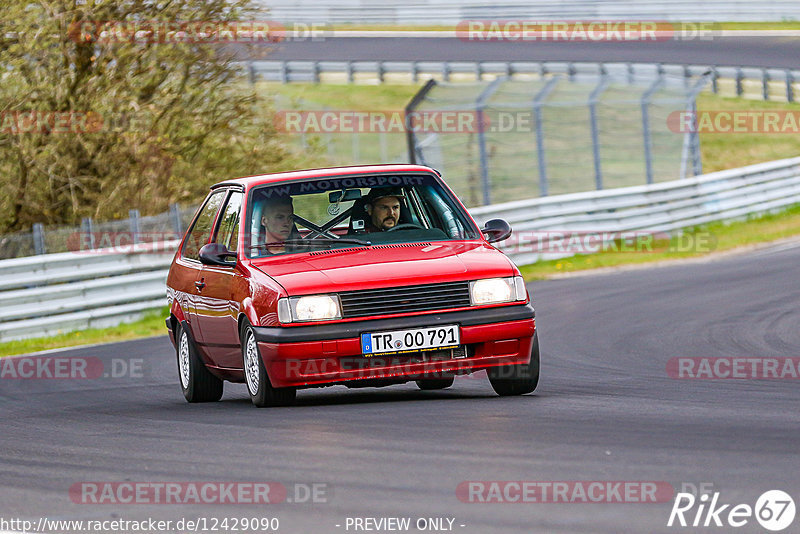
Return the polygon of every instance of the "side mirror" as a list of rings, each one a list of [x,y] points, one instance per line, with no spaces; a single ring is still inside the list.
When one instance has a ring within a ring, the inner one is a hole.
[[[236,254],[228,250],[224,245],[217,243],[210,243],[203,246],[199,252],[199,257],[202,264],[207,265],[230,267],[234,267],[236,264]]]
[[[481,232],[486,235],[487,241],[490,243],[498,242],[507,239],[512,233],[512,228],[505,220],[499,219],[492,219],[487,222]]]

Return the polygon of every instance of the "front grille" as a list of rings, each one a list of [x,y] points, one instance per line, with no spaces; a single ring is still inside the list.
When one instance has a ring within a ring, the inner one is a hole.
[[[342,306],[342,314],[344,318],[364,317],[374,315],[384,315],[452,308],[457,308],[470,306],[469,281],[432,284],[345,292],[339,294]]]

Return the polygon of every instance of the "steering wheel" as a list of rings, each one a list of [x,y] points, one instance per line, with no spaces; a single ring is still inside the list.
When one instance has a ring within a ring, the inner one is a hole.
[[[405,229],[417,229],[424,230],[425,228],[419,225],[412,223],[401,223],[403,224],[396,225],[391,228],[388,229],[387,232],[391,232],[396,230]]]

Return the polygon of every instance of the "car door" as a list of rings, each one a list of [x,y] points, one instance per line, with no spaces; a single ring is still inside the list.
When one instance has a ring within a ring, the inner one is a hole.
[[[234,279],[242,274],[237,267],[203,265],[199,279],[199,294],[196,307],[196,315],[205,351],[216,366],[230,368],[241,368],[241,357],[237,321],[240,306],[231,299]],[[228,194],[225,204],[219,216],[210,242],[214,242],[224,245],[232,252],[236,252],[238,245],[238,234],[240,213],[243,199],[243,192],[232,190]]]
[[[202,342],[202,337],[199,327],[196,309],[201,290],[200,280],[202,276],[202,265],[199,258],[199,251],[202,246],[209,242],[218,213],[226,197],[227,191],[215,191],[209,195],[194,220],[188,232],[180,253],[177,257],[173,269],[176,273],[175,279],[179,281],[179,285],[175,289],[193,337],[198,347]]]

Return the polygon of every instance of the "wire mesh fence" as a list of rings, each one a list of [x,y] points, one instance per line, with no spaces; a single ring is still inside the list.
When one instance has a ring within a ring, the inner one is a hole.
[[[654,69],[652,75],[631,76],[609,72],[543,75],[539,79],[523,81],[501,77],[489,82],[462,84],[429,83],[407,111],[409,117],[449,111],[475,112],[481,125],[473,131],[429,132],[411,128],[414,160],[440,169],[468,207],[535,197],[666,181],[702,173],[697,132],[676,130],[676,114],[694,111],[696,94],[705,86],[706,76],[689,79],[669,76]]]

